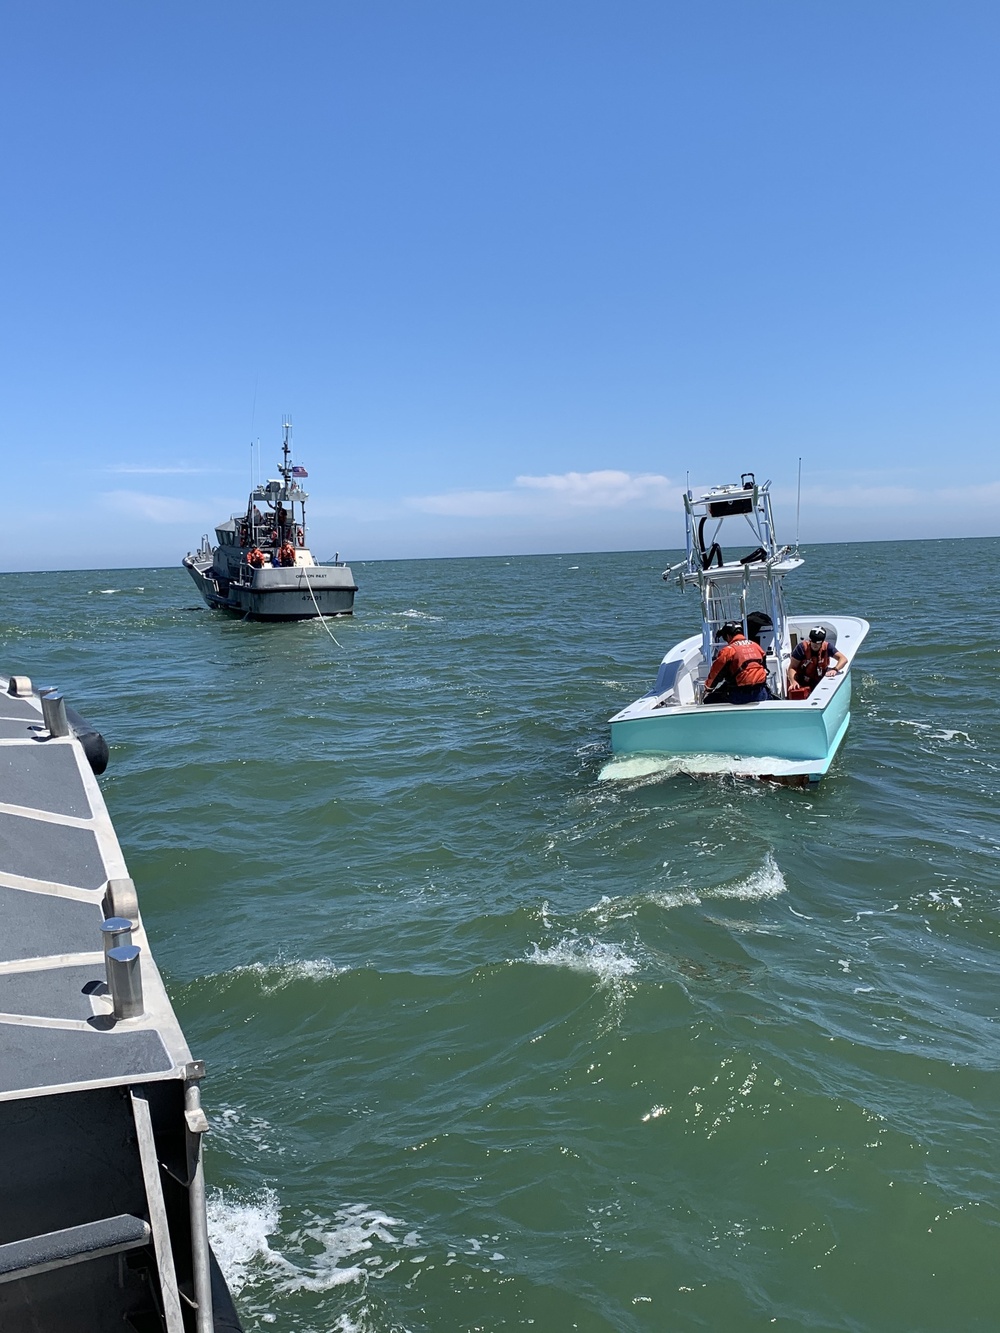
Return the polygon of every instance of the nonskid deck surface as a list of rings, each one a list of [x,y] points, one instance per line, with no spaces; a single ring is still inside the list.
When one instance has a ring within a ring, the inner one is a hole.
[[[204,1068],[193,1060],[150,953],[132,884],[103,799],[81,743],[74,735],[50,735],[37,694],[14,697],[0,677],[0,1088],[0,1328],[5,1333],[116,1333],[129,1329],[163,1333],[238,1333],[240,1323],[207,1243],[200,1136],[207,1127],[197,1088]],[[117,1017],[108,987],[102,923],[120,916],[138,950],[141,999],[136,1017]]]
[[[102,934],[103,900],[108,880],[128,877],[125,863],[99,789],[78,743],[71,737],[48,738],[36,705],[0,694],[0,1099],[98,1084],[109,1081],[182,1077],[191,1056],[148,950],[141,924],[133,931],[133,941],[143,949],[143,983],[146,1014],[123,1024],[108,1023],[112,1006],[106,992]]]

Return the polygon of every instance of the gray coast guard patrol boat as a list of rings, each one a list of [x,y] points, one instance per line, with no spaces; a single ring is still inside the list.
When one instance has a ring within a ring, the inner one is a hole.
[[[34,691],[27,676],[0,679],[0,1330],[13,1333],[238,1333],[240,1326],[228,1291],[208,1246],[201,1135],[209,1128],[199,1098],[204,1065],[192,1057],[149,949],[133,885],[95,777],[107,761],[107,747],[55,690]]]
[[[282,480],[273,479],[252,489],[245,512],[235,514],[216,528],[218,546],[212,547],[206,534],[197,552],[189,552],[182,560],[209,608],[234,612],[250,620],[283,621],[352,614],[356,587],[350,567],[337,559],[332,565],[318,565],[306,544],[305,503],[309,496],[296,479],[306,475],[305,469],[291,464],[290,423],[284,423],[283,462],[277,466]]]

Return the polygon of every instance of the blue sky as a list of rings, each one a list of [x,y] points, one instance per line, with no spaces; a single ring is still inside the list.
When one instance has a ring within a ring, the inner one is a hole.
[[[746,468],[772,479],[790,537],[798,456],[803,457],[803,537],[822,540],[1000,534],[998,202],[1000,4],[946,0],[605,0],[292,0],[288,3],[35,0],[5,7],[2,31],[4,317],[0,329],[7,466],[24,498],[4,518],[0,559],[3,569],[169,565],[245,499],[253,438],[272,476],[285,413],[292,415],[296,457],[309,468],[313,550],[355,558],[675,547],[681,541],[680,488],[736,479]]]

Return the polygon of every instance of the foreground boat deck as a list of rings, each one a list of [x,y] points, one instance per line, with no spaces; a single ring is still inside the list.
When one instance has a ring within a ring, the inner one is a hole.
[[[132,884],[96,779],[78,738],[49,734],[37,695],[14,696],[0,677],[0,920],[0,1326],[5,1332],[100,1333],[105,1329],[214,1331],[239,1328],[228,1294],[208,1252],[200,1137],[207,1126],[198,1095],[203,1066],[192,1058],[148,947]],[[129,982],[116,1008],[107,983],[105,947],[125,943],[118,973]],[[102,928],[109,917],[121,920],[116,934]]]

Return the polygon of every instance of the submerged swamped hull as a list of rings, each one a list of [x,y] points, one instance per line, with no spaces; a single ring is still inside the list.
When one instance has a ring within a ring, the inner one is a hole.
[[[774,701],[745,705],[689,705],[630,717],[628,709],[611,721],[611,746],[616,757],[637,756],[697,757],[705,771],[728,771],[737,775],[803,783],[818,782],[827,772],[849,727],[851,684],[849,672],[835,681],[828,700]]]
[[[701,635],[682,641],[663,658],[654,688],[610,719],[611,746],[617,761],[631,757],[678,760],[677,771],[766,778],[795,785],[818,782],[826,774],[848,730],[852,689],[850,663],[868,632],[869,623],[859,617],[825,616],[825,624],[849,663],[843,673],[826,675],[805,699],[774,698],[757,704],[708,704],[697,702],[705,672]],[[769,684],[775,696],[781,691],[786,659],[770,658]],[[797,617],[788,623],[797,640],[815,617]]]

